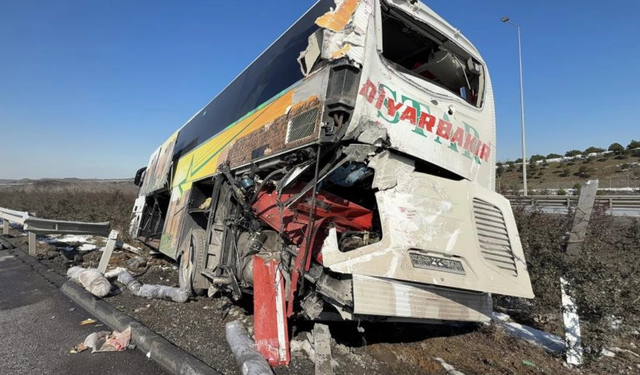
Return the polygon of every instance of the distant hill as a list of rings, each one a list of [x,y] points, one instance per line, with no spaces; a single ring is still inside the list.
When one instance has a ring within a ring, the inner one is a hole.
[[[600,188],[640,188],[640,149],[633,149],[616,152],[608,151],[575,154],[571,156],[544,158],[539,155],[527,163],[527,178],[529,190],[563,189],[569,189],[590,179],[600,179]],[[496,178],[496,189],[500,191],[522,189],[522,164],[520,158],[517,163],[513,161],[497,163]],[[559,156],[554,153],[550,156]]]

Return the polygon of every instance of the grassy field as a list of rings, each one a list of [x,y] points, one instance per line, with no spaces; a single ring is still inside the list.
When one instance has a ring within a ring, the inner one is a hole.
[[[618,188],[631,187],[640,188],[640,153],[632,154],[617,155],[610,154],[605,156],[551,163],[542,162],[538,164],[530,163],[527,167],[528,185],[530,189],[569,189],[590,179],[600,179],[600,188]],[[522,185],[522,165],[509,162],[498,165],[496,176],[496,186],[498,191],[504,191],[520,189]]]

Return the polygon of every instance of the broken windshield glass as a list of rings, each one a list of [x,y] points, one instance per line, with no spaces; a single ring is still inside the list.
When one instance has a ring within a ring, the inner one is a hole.
[[[394,8],[383,3],[382,12],[383,57],[394,65],[396,69],[402,72],[425,80],[447,89],[474,106],[480,107],[482,102],[482,92],[484,87],[483,66],[470,55],[455,45],[441,33]]]

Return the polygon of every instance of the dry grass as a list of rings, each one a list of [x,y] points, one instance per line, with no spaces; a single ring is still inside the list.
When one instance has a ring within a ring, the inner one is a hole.
[[[620,156],[610,155],[595,157],[572,161],[552,163],[529,164],[527,170],[529,189],[542,189],[571,188],[576,184],[580,184],[590,179],[600,179],[600,188],[640,187],[640,153],[628,153]],[[505,164],[497,169],[497,179],[500,189],[504,191],[520,189],[522,184],[522,164]]]
[[[7,188],[0,190],[0,207],[35,213],[38,217],[63,220],[91,222],[110,222],[112,229],[119,230],[123,237],[127,235],[132,209],[136,196],[137,188],[131,183],[88,183],[66,184],[53,182],[43,185],[30,185],[21,187]]]
[[[592,216],[581,256],[569,256],[564,253],[564,235],[570,228],[571,217],[538,213],[526,213],[519,209],[515,213],[536,298],[530,304],[524,301],[498,297],[496,304],[501,307],[520,311],[519,320],[557,334],[562,334],[560,291],[559,277],[563,276],[571,283],[578,307],[582,332],[588,356],[593,360],[601,349],[621,337],[627,337],[640,327],[640,241],[640,221],[627,218],[612,217],[598,211]],[[616,330],[611,328],[611,317],[622,318],[622,327]]]

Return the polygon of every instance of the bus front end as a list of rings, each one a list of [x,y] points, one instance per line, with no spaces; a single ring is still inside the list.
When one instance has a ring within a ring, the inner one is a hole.
[[[489,321],[492,309],[491,293],[532,299],[533,293],[514,217],[508,200],[494,192],[495,170],[495,110],[490,78],[486,65],[473,45],[458,31],[419,1],[370,1],[362,0],[353,15],[353,28],[343,31],[351,35],[358,30],[358,20],[369,20],[365,29],[360,84],[354,110],[342,141],[354,142],[350,148],[372,146],[365,152],[356,152],[341,184],[353,184],[354,176],[360,171],[362,176],[372,175],[366,186],[358,185],[358,194],[361,201],[369,194],[374,201],[378,220],[374,221],[376,235],[341,233],[332,228],[322,247],[322,265],[334,273],[351,276],[352,304],[349,308],[334,303],[343,317],[354,318],[372,316],[390,320]]]

